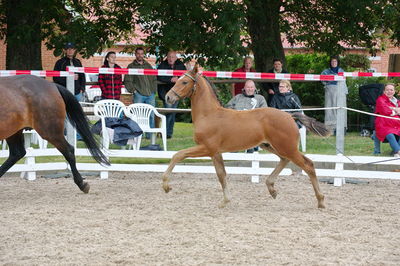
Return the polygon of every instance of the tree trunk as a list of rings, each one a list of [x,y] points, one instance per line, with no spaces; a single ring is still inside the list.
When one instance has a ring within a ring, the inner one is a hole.
[[[41,9],[38,1],[34,0],[5,0],[7,29],[6,36],[7,49],[6,56],[6,69],[13,70],[42,70],[41,53]]]
[[[246,17],[247,15],[247,23],[249,32],[251,39],[251,47],[254,54],[256,70],[260,72],[265,72],[272,68],[273,60],[275,58],[281,59],[285,68],[285,62],[286,62],[281,38],[280,23],[280,10],[282,2],[281,0],[246,0],[245,3],[247,10]]]

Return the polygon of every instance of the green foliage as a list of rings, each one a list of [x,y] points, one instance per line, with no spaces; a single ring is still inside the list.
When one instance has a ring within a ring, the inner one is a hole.
[[[244,21],[242,6],[230,1],[193,0],[189,3],[185,0],[178,0],[167,2],[166,1],[150,1],[143,5],[138,10],[141,15],[139,21],[143,27],[144,31],[149,35],[146,41],[150,46],[150,51],[164,55],[171,49],[185,51],[184,60],[197,59],[202,66],[207,58],[208,64],[215,65],[224,65],[232,63],[238,55],[244,54],[245,50],[242,45],[241,40],[241,31]]]
[[[354,70],[361,71],[367,71],[370,67],[370,61],[365,55],[357,54],[346,54],[341,60],[341,65],[345,67],[347,72],[356,71]]]

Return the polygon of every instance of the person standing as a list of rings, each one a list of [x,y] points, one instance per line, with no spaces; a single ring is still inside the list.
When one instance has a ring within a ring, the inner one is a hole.
[[[64,48],[64,52],[65,56],[57,61],[54,66],[54,70],[59,71],[66,71],[67,66],[83,67],[81,61],[75,57],[76,55],[76,51],[74,43],[68,41]],[[74,91],[75,96],[78,101],[83,101],[83,94],[85,91],[85,87],[86,83],[85,78],[85,73],[75,73],[74,77],[75,93]],[[54,82],[63,86],[66,87],[66,77],[53,77]]]
[[[163,84],[158,84],[158,94],[159,98],[163,101],[164,108],[177,108],[179,101],[177,101],[173,104],[168,104],[165,100],[165,96],[168,92],[175,84],[179,77],[177,76],[158,76],[157,79]],[[178,59],[175,51],[169,51],[166,59],[159,65],[158,69],[182,70],[186,70],[186,68],[182,61]],[[169,113],[166,115],[167,125],[167,138],[171,138],[173,134],[173,130],[174,126],[176,113]]]
[[[120,99],[122,84],[122,75],[120,74],[99,74],[98,82],[102,92],[102,96],[101,94],[102,99],[114,99],[118,100]],[[118,64],[114,63],[116,62],[116,53],[112,51],[111,51],[106,54],[106,56],[102,68],[121,68]]]
[[[244,58],[242,67],[235,70],[233,71],[236,72],[256,72],[254,68],[253,67],[253,61],[252,57],[248,56]],[[239,82],[241,83],[233,83],[231,87],[231,92],[232,98],[233,96],[242,94],[242,90],[244,86],[245,83]]]
[[[348,93],[348,89],[345,81],[322,81],[325,89],[325,108],[336,107],[338,106],[338,97],[342,96],[345,98]],[[338,75],[339,72],[345,72],[339,65],[339,57],[334,56],[330,58],[329,68],[326,69],[320,74],[325,75]],[[336,131],[337,117],[337,110],[328,109],[330,110],[325,110],[325,125],[331,130]],[[344,119],[344,127],[347,128],[347,110],[344,110],[345,114]],[[343,107],[346,107],[346,101],[345,101]],[[346,94],[343,96],[338,94]]]
[[[279,82],[270,82],[263,85],[264,89],[262,93],[265,98],[267,98],[268,104],[270,105],[272,101],[275,94],[279,93]],[[267,73],[276,73],[274,74],[290,73],[285,69],[283,68],[283,64],[281,60],[279,59],[273,59],[273,68],[268,71]]]
[[[133,103],[143,103],[151,105],[155,107],[156,106],[155,99],[155,94],[157,86],[157,80],[156,76],[146,75],[125,75],[124,83],[126,88],[129,92],[133,94]],[[147,61],[145,59],[144,47],[139,47],[135,49],[135,60],[127,66],[129,68],[142,69],[153,69],[152,65]],[[150,127],[153,128],[155,127],[154,112],[150,116]],[[145,137],[150,137],[147,133]]]

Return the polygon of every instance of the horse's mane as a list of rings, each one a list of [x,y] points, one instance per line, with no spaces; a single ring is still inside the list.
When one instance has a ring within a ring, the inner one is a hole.
[[[212,92],[212,94],[222,107],[222,102],[219,98],[217,93],[216,92],[217,88],[215,86],[206,76],[202,76],[207,82],[210,87],[210,89]]]

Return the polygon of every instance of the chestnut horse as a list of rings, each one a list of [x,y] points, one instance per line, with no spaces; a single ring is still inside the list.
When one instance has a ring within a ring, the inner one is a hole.
[[[280,157],[280,161],[265,182],[271,196],[276,199],[277,193],[274,184],[277,177],[283,168],[291,161],[303,169],[309,176],[317,199],[319,208],[324,208],[324,196],[320,190],[313,162],[305,156],[298,150],[299,136],[299,130],[294,119],[298,120],[304,124],[308,130],[321,136],[328,136],[330,133],[323,124],[300,113],[289,114],[274,108],[264,108],[242,111],[223,108],[218,101],[210,83],[198,73],[197,63],[193,70],[187,72],[179,78],[175,85],[166,95],[166,101],[171,104],[182,98],[191,98],[192,119],[194,126],[194,140],[197,146],[182,150],[176,153],[171,160],[169,166],[163,175],[163,188],[166,192],[170,192],[169,177],[176,164],[188,157],[196,157],[211,156],[217,175],[223,191],[223,200],[219,207],[224,207],[229,201],[227,190],[226,173],[221,153],[243,150],[259,145],[263,149],[270,151]]]
[[[88,193],[90,188],[89,184],[84,182],[76,167],[76,163],[74,153],[74,147],[67,142],[64,136],[64,122],[67,115],[72,125],[76,128],[95,160],[100,163],[105,165],[109,165],[108,160],[99,148],[89,128],[87,119],[83,111],[81,106],[73,94],[69,92],[66,88],[57,84],[51,83],[39,77],[28,75],[22,75],[20,76],[4,77],[0,79],[0,111],[1,115],[0,124],[0,140],[6,139],[9,149],[9,158],[0,166],[0,177],[5,173],[20,159],[26,154],[23,132],[24,129],[35,129],[41,137],[54,145],[63,155],[69,164],[76,184],[84,193]]]

